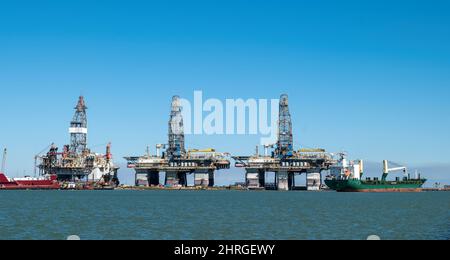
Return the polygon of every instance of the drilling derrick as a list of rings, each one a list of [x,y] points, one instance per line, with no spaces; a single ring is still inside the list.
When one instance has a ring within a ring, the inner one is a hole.
[[[167,154],[169,158],[176,157],[180,157],[184,156],[186,152],[185,149],[185,141],[183,120],[181,112],[182,112],[182,108],[180,99],[178,96],[174,96],[172,100],[171,107],[171,111],[169,123],[169,131],[168,135],[169,139]]]
[[[164,185],[170,187],[183,187],[187,186],[187,174],[194,174],[194,186],[203,187],[210,187],[214,186],[214,170],[229,169],[231,163],[227,158],[229,155],[225,153],[219,153],[212,149],[192,149],[187,151],[185,147],[185,140],[181,101],[179,96],[173,96],[171,105],[170,117],[168,127],[168,144],[160,144],[156,145],[156,156],[150,155],[149,151],[143,156],[124,157],[128,162],[128,168],[135,168],[135,182],[136,186],[160,186],[160,173],[164,171],[165,175]],[[160,149],[167,149],[162,154]]]
[[[287,95],[282,95],[280,99],[279,108],[278,136],[277,146],[275,152],[275,156],[279,158],[283,158],[293,156],[293,136],[292,123],[291,116],[289,110],[289,103]]]
[[[86,112],[87,108],[85,104],[84,97],[80,95],[77,106],[75,108],[75,114],[72,121],[71,121],[69,130],[71,141],[70,148],[70,152],[74,155],[83,153],[87,148],[87,135],[88,131],[87,126],[87,119]]]
[[[74,116],[70,124],[69,132],[70,134],[70,145],[64,145],[60,153],[58,147],[53,144],[50,147],[46,155],[41,156],[40,153],[35,156],[36,161],[41,160],[38,166],[40,175],[56,175],[57,179],[62,185],[63,188],[100,188],[111,188],[119,184],[117,174],[119,167],[115,166],[112,160],[111,147],[109,143],[106,148],[106,155],[91,152],[87,147],[87,136],[88,132],[86,111],[87,107],[83,96],[80,96],[76,107]]]
[[[265,151],[264,156],[259,155],[258,148],[255,156],[239,156],[233,157],[236,161],[236,167],[241,167],[246,169],[246,184],[249,189],[266,189],[291,190],[299,188],[295,186],[295,175],[307,174],[307,190],[316,190],[320,189],[321,179],[320,171],[327,170],[334,162],[330,155],[326,153],[324,149],[304,149],[297,151],[294,150],[292,121],[289,109],[289,103],[288,96],[284,94],[280,96],[279,107],[278,132],[278,139],[276,144],[264,144]],[[275,177],[272,183],[266,183],[266,172],[274,173]],[[269,155],[269,148],[274,148],[272,155]]]

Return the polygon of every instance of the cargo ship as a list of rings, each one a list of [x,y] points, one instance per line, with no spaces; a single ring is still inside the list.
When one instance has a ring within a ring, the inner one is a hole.
[[[35,178],[31,177],[17,178],[9,178],[4,174],[0,172],[0,190],[55,190],[60,189],[60,185],[57,181],[56,175],[49,176],[45,177],[39,177]]]
[[[338,192],[418,192],[422,191],[422,187],[426,180],[420,177],[420,174],[416,173],[416,175],[413,179],[408,172],[407,167],[398,165],[393,168],[389,168],[389,162],[386,160],[383,161],[383,173],[381,178],[368,178],[362,179],[364,170],[363,161],[349,161],[342,155],[338,163],[330,168],[330,175],[325,178],[325,183],[329,188]],[[397,171],[403,171],[403,178],[397,177],[393,180],[387,180],[388,174]]]
[[[7,149],[4,149],[2,164],[0,171],[0,190],[53,190],[60,189],[60,185],[57,180],[57,175],[49,175],[35,178],[27,176],[23,178],[9,178],[4,174],[6,162]]]

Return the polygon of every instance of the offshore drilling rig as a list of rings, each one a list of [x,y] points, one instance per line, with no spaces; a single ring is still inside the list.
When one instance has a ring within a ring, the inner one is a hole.
[[[226,153],[219,153],[212,149],[203,149],[205,150],[194,149],[186,151],[185,146],[184,124],[183,122],[181,100],[177,95],[172,98],[170,117],[168,127],[168,144],[160,144],[156,145],[156,155],[151,155],[148,151],[146,155],[138,157],[124,157],[128,162],[128,168],[135,168],[135,182],[136,186],[159,186],[160,172],[165,172],[165,178],[164,185],[170,187],[183,187],[187,186],[187,174],[194,174],[194,185],[200,187],[210,187],[214,186],[214,172],[218,170],[230,168],[230,161],[226,158],[230,156]]]
[[[319,190],[321,186],[321,172],[328,169],[332,165],[336,163],[332,156],[322,149],[303,149],[296,151],[294,149],[294,142],[291,115],[289,111],[289,102],[287,94],[280,97],[279,107],[278,138],[276,144],[270,144],[264,145],[264,155],[260,155],[258,147],[255,156],[237,156],[232,158],[236,161],[236,167],[246,168],[246,184],[249,189],[265,189],[273,188],[279,190],[292,190],[296,188],[295,181],[295,176],[306,173],[307,177],[306,185],[308,190]],[[266,172],[275,172],[275,178],[273,186],[266,184]],[[269,149],[274,149],[270,155]]]
[[[53,143],[49,147],[49,151],[44,155],[37,154],[35,158],[36,166],[39,170],[39,175],[43,176],[48,175],[56,175],[59,182],[64,183],[68,183],[80,185],[90,185],[94,187],[114,187],[118,185],[119,181],[117,176],[117,172],[119,168],[114,165],[111,152],[111,144],[106,145],[106,154],[99,154],[91,152],[87,147],[88,124],[86,111],[87,107],[83,96],[81,96],[78,101],[73,119],[70,124],[69,132],[70,134],[70,145],[65,145],[61,153]]]

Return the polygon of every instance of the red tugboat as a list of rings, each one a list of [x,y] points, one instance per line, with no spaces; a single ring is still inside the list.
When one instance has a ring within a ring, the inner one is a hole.
[[[7,150],[5,149],[4,151],[2,165],[0,172],[0,190],[55,190],[60,189],[60,185],[57,180],[57,175],[52,175],[44,177],[33,178],[31,177],[17,178],[11,179],[6,176],[3,172],[5,168],[6,154]]]

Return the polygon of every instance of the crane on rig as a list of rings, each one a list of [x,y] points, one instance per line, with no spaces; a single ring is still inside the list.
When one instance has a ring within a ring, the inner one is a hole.
[[[34,156],[34,177],[38,176],[37,175],[38,165],[38,159],[41,158],[42,154],[53,146],[54,146],[54,143],[52,143]]]
[[[383,163],[383,171],[382,180],[385,181],[387,177],[390,172],[403,171],[406,176],[408,172],[408,171],[407,167],[403,166],[400,165],[395,163],[384,160]],[[389,163],[395,166],[396,167],[390,168],[389,168]]]

